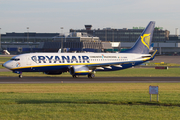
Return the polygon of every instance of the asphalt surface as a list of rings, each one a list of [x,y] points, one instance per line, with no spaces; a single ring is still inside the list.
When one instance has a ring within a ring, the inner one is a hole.
[[[17,77],[0,77],[0,84],[12,84],[29,83],[180,83],[180,77],[98,77],[91,79],[90,79],[86,77],[73,78],[69,77],[23,77],[22,79]]]
[[[180,56],[155,56],[155,59],[152,61],[150,62],[161,63],[159,62],[169,63],[173,63],[180,64]]]

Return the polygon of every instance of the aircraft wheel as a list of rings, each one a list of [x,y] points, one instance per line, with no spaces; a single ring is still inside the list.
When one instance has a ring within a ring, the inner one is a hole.
[[[91,78],[94,78],[95,76],[95,74],[93,72],[91,75]]]
[[[77,76],[76,75],[72,75],[73,78],[77,78]]]
[[[88,78],[90,78],[90,74],[88,74]]]
[[[20,73],[19,78],[22,78],[22,75]]]
[[[88,78],[94,78],[95,76],[95,74],[94,73],[90,73],[89,75],[88,73]]]

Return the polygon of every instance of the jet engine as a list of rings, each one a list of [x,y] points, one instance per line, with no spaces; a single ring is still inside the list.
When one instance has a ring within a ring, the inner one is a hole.
[[[51,75],[59,75],[63,73],[60,71],[48,71],[43,73],[46,73],[44,74]]]
[[[83,65],[76,65],[78,66],[73,66],[69,68],[69,71],[71,75],[87,75],[93,71],[91,70],[89,70],[89,68]]]

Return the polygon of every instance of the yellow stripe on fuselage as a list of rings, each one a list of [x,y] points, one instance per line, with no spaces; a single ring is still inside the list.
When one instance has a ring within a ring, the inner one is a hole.
[[[77,71],[74,73],[89,73],[89,71]]]
[[[152,57],[148,57],[148,58],[143,59],[143,61],[146,61],[150,59]]]

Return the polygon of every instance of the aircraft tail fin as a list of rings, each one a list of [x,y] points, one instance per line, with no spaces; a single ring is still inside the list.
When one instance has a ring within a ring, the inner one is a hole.
[[[155,21],[150,21],[150,22],[139,37],[136,42],[132,48],[122,52],[123,53],[135,53],[148,54],[150,49],[150,46],[152,41],[153,33],[155,25]]]

